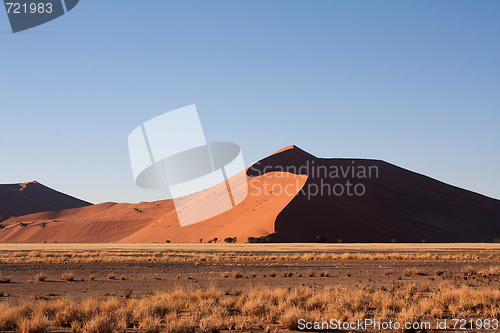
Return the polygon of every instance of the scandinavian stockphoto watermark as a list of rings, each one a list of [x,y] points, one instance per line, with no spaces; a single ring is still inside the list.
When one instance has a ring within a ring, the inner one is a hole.
[[[73,9],[78,4],[79,0],[4,0],[4,4],[11,28],[13,33],[19,32],[25,30],[38,26],[53,20],[63,15]]]
[[[138,186],[150,189],[164,189],[166,199],[172,199],[180,225],[185,226],[193,224],[223,213],[231,209],[242,201],[247,195],[248,189],[242,152],[238,145],[228,142],[213,142],[207,143],[195,104],[162,114],[149,120],[134,129],[128,137],[128,144],[130,160],[135,181]]]
[[[297,193],[309,199],[319,196],[339,196],[359,197],[364,196],[367,192],[366,180],[379,178],[379,168],[375,165],[356,164],[356,160],[347,160],[340,164],[318,164],[313,160],[306,160],[303,164],[297,165],[268,165],[262,166],[260,161],[250,167],[251,174],[255,177],[263,177],[264,181],[258,184],[252,183],[249,184],[249,195],[286,195],[291,196]],[[315,181],[307,181],[302,185],[301,180],[296,177],[289,181],[281,182],[277,182],[272,180],[286,178],[291,179],[291,175],[303,175]]]

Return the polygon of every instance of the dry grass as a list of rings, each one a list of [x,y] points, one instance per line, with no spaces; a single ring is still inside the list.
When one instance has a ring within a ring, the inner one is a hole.
[[[423,276],[427,275],[426,273],[421,270],[420,270],[417,268],[409,268],[405,270],[403,274],[407,277],[412,276]]]
[[[35,279],[40,282],[42,282],[46,280],[47,276],[45,273],[38,273],[37,275],[36,273]]]
[[[102,315],[98,315],[84,323],[82,333],[113,333],[119,329],[115,319],[108,316]]]
[[[4,276],[0,273],[0,283],[10,283],[12,279],[12,277],[8,277]]]
[[[320,273],[320,277],[328,277],[330,276],[330,272],[328,271],[324,271]]]
[[[66,281],[74,281],[75,278],[74,273],[70,272],[65,272],[61,274],[61,280]]]
[[[443,270],[436,270],[434,273],[435,276],[441,276],[446,272]]]
[[[49,331],[50,323],[47,317],[43,314],[38,313],[34,317],[22,319],[19,324],[16,331],[20,333],[45,333]]]
[[[271,332],[284,329],[297,329],[297,319],[326,320],[333,318],[352,320],[368,317],[380,320],[418,320],[442,318],[481,318],[500,319],[500,293],[497,282],[500,278],[499,253],[492,251],[465,253],[460,249],[455,252],[357,252],[353,253],[313,252],[301,253],[279,252],[252,252],[247,249],[236,252],[240,245],[234,243],[230,251],[192,252],[179,248],[166,250],[159,247],[153,251],[147,250],[65,251],[0,251],[0,263],[29,262],[33,263],[156,262],[173,262],[192,263],[202,270],[222,261],[225,272],[211,271],[223,278],[234,278],[242,281],[225,280],[226,284],[239,284],[249,282],[242,290],[218,290],[214,288],[195,287],[144,296],[139,289],[134,293],[125,287],[129,282],[112,282],[113,286],[125,286],[116,290],[117,298],[87,299],[82,301],[37,299],[23,304],[21,299],[3,299],[0,303],[0,331],[39,332],[53,331],[64,332],[114,332],[118,331],[157,332],[217,332],[222,330]],[[349,261],[380,261],[380,274],[385,277],[380,281],[355,267],[366,263],[342,263]],[[258,262],[268,269],[277,270],[261,272],[274,279],[254,279],[249,281],[242,278],[257,277],[255,273],[241,262]],[[251,285],[259,282],[286,285],[298,284],[303,286],[266,288]],[[172,282],[167,274],[159,276],[155,273],[142,278],[164,279],[166,284]],[[187,270],[182,276],[183,280],[192,279]],[[457,262],[460,264],[439,266],[443,262]],[[392,266],[392,262],[408,262],[401,266]],[[35,270],[27,277],[32,281]],[[88,280],[94,280],[95,276],[90,274]],[[115,281],[123,277],[113,275]],[[25,279],[16,275],[16,281]],[[134,273],[129,278],[134,282]],[[480,261],[488,264],[476,265]],[[68,288],[72,285],[60,283]],[[302,266],[295,263],[307,262]],[[426,262],[436,262],[428,266]],[[38,287],[47,287],[46,283]],[[307,280],[307,276],[315,279]]]
[[[333,245],[323,245],[324,249],[335,250],[336,252],[322,252],[320,245],[315,245],[321,251],[316,253],[306,249],[297,252],[283,253],[278,244],[268,244],[264,245],[246,244],[249,246],[235,245],[229,250],[223,246],[211,245],[214,249],[210,251],[210,244],[201,251],[175,250],[134,250],[131,245],[129,250],[99,251],[86,251],[81,250],[67,251],[42,250],[34,251],[0,251],[0,262],[9,263],[65,263],[150,262],[190,262],[199,265],[212,262],[226,262],[231,261],[240,262],[247,261],[251,262],[296,261],[393,261],[426,262],[430,261],[439,262],[491,262],[500,261],[500,255],[498,250],[493,250],[454,252],[438,252],[439,247],[429,252],[418,250],[399,252],[389,252],[389,248],[380,243],[378,247],[385,252],[364,252],[357,250],[353,252],[338,252],[343,247],[337,247]],[[233,248],[240,246],[242,250],[238,252],[232,252]],[[264,252],[256,255],[254,251],[262,248]],[[350,249],[348,245],[343,245],[344,249]],[[283,245],[284,248],[291,245]],[[169,248],[176,248],[174,245]],[[196,247],[191,243],[191,247]],[[363,248],[360,244],[358,247]]]
[[[123,293],[123,297],[126,299],[127,299],[131,297],[133,293],[133,289],[131,288],[127,288]]]
[[[361,284],[355,287],[313,287],[277,288],[253,287],[238,293],[225,293],[215,288],[181,289],[160,293],[141,299],[126,299],[106,298],[101,300],[89,299],[78,302],[69,300],[41,301],[18,304],[0,303],[0,330],[37,333],[52,330],[69,330],[94,333],[122,331],[129,327],[142,332],[190,332],[197,330],[204,332],[216,332],[220,330],[263,330],[270,325],[277,325],[278,329],[297,330],[298,318],[319,321],[335,318],[350,321],[370,317],[379,320],[407,321],[412,320],[434,320],[438,318],[461,318],[470,319],[481,318],[500,319],[500,291],[495,288],[476,288],[444,282],[437,287],[418,286],[413,283],[403,283],[377,288]]]
[[[161,328],[161,323],[159,318],[157,317],[152,316],[148,316],[143,318],[142,318],[139,324],[139,327],[143,332],[148,333],[156,333],[160,332]]]

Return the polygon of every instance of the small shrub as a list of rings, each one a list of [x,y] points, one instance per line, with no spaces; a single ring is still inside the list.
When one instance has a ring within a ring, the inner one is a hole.
[[[46,277],[47,278],[46,274],[42,273],[37,273],[39,274],[36,274],[35,278],[36,280],[41,282],[45,281]]]
[[[0,273],[0,283],[10,283],[12,279],[12,277],[8,277],[4,276]]]
[[[267,236],[263,236],[259,237],[248,237],[247,240],[248,243],[267,243],[271,242],[271,238]]]
[[[129,299],[131,296],[133,292],[133,289],[132,288],[128,288],[124,291],[123,296],[125,299]]]
[[[406,269],[403,274],[403,275],[407,277],[410,276],[423,276],[427,275],[425,273],[421,271],[416,268],[412,268],[410,269]]]
[[[219,316],[215,315],[209,315],[211,316],[204,317],[201,319],[199,323],[200,329],[203,333],[216,333],[220,332],[220,330],[225,328],[226,326],[224,323],[224,319]]]
[[[32,318],[25,318],[19,323],[17,332],[22,333],[45,333],[49,332],[49,327],[50,323],[48,319],[43,315],[38,315]]]
[[[190,333],[195,331],[196,327],[190,318],[168,318],[166,319],[165,332],[168,333]]]
[[[74,281],[75,276],[74,275],[72,272],[64,272],[66,273],[62,273],[61,278],[61,280],[68,281]]]
[[[316,236],[317,243],[318,242],[326,242],[327,239],[326,236],[320,234]]]
[[[227,243],[236,243],[237,239],[237,237],[228,237],[223,240]]]
[[[113,333],[115,330],[115,324],[113,320],[107,316],[99,315],[86,323],[83,327],[83,333]]]
[[[461,272],[463,276],[472,276],[476,274],[476,270],[473,267],[469,266],[465,268],[461,270]]]
[[[37,251],[31,251],[26,255],[29,257],[40,257],[40,253]]]
[[[443,270],[437,270],[433,273],[437,276],[441,276],[446,272]]]
[[[300,312],[299,309],[295,307],[291,307],[286,309],[285,310],[280,321],[281,326],[286,329],[291,330],[297,330],[298,328],[298,320],[304,317]]]
[[[157,317],[147,316],[140,321],[139,325],[139,329],[144,332],[147,333],[159,333],[160,331],[160,321]]]

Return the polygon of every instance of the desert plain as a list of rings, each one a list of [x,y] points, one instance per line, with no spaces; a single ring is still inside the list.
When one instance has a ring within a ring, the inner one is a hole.
[[[491,243],[337,244],[223,244],[220,240],[216,243],[188,244],[0,244],[0,330],[26,332],[189,332],[256,331],[270,332],[302,330],[331,330],[335,328],[345,332],[398,331],[405,332],[435,331],[439,320],[447,320],[446,328],[478,331],[497,331],[500,317],[500,244]],[[358,324],[368,320],[381,326],[366,327]],[[404,327],[405,323],[410,323],[416,327]]]

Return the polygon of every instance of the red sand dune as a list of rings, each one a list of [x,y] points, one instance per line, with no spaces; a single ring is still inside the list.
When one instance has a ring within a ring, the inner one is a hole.
[[[17,184],[0,184],[0,221],[2,217],[19,216],[38,212],[58,210],[68,209],[87,206],[91,205],[91,203],[70,196],[47,187],[35,181]]]
[[[104,203],[86,207],[60,211],[38,213],[24,216],[10,218],[0,223],[0,242],[112,242],[135,243],[163,243],[167,240],[174,242],[197,242],[201,239],[207,241],[216,237],[221,240],[227,237],[237,237],[238,242],[245,242],[248,237],[265,236],[274,232],[274,222],[278,214],[291,200],[306,181],[306,177],[279,173],[274,173],[255,178],[248,177],[249,194],[241,203],[229,211],[205,221],[181,228],[171,200],[135,204],[115,203]],[[290,190],[288,195],[277,196],[260,190],[264,183],[281,187],[287,186]],[[204,193],[200,191],[195,198],[203,197]]]
[[[317,158],[299,148],[295,147],[261,160],[248,169],[247,175],[251,176],[281,170],[286,167],[294,173],[308,176],[308,180],[302,189],[277,217],[275,227],[276,231],[271,239],[281,242],[314,242],[319,234],[331,242],[341,241],[348,242],[421,242],[425,240],[429,242],[490,242],[500,239],[500,200],[491,198],[441,182],[431,178],[396,166],[380,160],[360,159],[329,159]],[[361,196],[356,196],[351,187],[351,195],[347,195],[347,180],[352,184],[362,184],[366,192]],[[355,173],[348,172],[335,179],[335,170],[353,170],[347,167],[355,167]],[[331,190],[340,183],[344,186],[335,188],[338,195],[344,189],[344,195],[338,196]],[[356,173],[361,170],[367,170],[372,167],[372,175],[361,173]],[[319,190],[323,189],[323,195],[314,194]],[[330,189],[330,194],[325,193]]]
[[[181,229],[171,200],[135,204],[117,203],[105,203],[78,208],[39,213],[9,218],[0,223],[0,242],[111,242],[134,243],[197,242],[201,239],[205,242],[216,237],[220,240],[236,236],[239,242],[245,242],[248,237],[270,236],[273,241],[284,242],[315,242],[318,235],[325,236],[327,241],[362,242],[420,242],[424,240],[431,242],[489,242],[500,238],[500,201],[458,188],[379,160],[359,159],[324,159],[318,158],[294,146],[289,146],[254,164],[246,171],[249,188],[249,193],[242,203],[220,215]],[[347,181],[353,184],[362,183],[366,191],[363,196],[313,193],[320,187],[328,188]],[[330,173],[333,167],[344,171],[353,166],[365,168],[376,167],[377,177],[363,177],[348,172],[339,178],[332,177]],[[192,202],[211,194],[202,190],[188,199]]]

